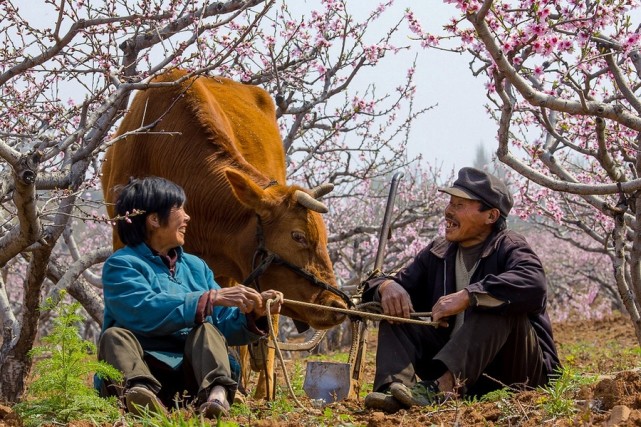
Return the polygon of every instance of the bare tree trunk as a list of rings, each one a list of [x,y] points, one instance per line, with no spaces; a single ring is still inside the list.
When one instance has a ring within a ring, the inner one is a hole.
[[[13,348],[9,348],[8,352],[0,369],[0,401],[17,402],[23,394],[25,386],[25,379],[29,374],[31,367],[31,358],[27,355],[33,346],[37,333],[40,314],[40,296],[47,269],[47,265],[51,254],[52,246],[44,246],[34,252],[27,271],[23,315],[21,321],[20,336]]]
[[[13,403],[18,401],[24,389],[24,378],[27,376],[31,366],[31,363],[29,359],[19,356],[17,357],[9,355],[3,364],[0,368],[0,401]]]

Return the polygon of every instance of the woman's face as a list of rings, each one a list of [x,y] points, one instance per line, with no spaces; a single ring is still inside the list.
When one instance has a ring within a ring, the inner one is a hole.
[[[149,216],[150,220],[149,236],[149,240],[148,244],[157,251],[162,254],[166,254],[170,249],[184,245],[184,241],[187,225],[190,219],[189,215],[185,211],[183,206],[171,208],[167,223],[164,225],[160,224],[159,219],[157,214],[153,214]]]

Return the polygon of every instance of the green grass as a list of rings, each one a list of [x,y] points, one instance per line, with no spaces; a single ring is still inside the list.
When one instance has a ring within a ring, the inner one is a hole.
[[[96,347],[91,342],[81,339],[77,326],[83,319],[79,314],[80,304],[76,303],[68,305],[61,303],[55,304],[53,299],[49,298],[40,310],[45,311],[54,310],[54,324],[51,334],[42,338],[43,345],[34,347],[29,355],[36,360],[33,365],[33,372],[22,401],[13,408],[22,418],[24,425],[28,427],[46,424],[66,424],[75,420],[91,419],[95,424],[112,423],[121,416],[115,399],[101,399],[88,380],[96,372],[100,377],[120,381],[121,375],[117,370],[105,363],[95,360]],[[60,300],[65,296],[61,291]]]
[[[575,399],[577,393],[581,387],[595,382],[597,377],[584,376],[576,372],[570,367],[564,367],[557,378],[553,380],[546,386],[540,388],[542,395],[540,400],[540,404],[549,417],[553,418],[570,416],[578,411]]]
[[[351,422],[353,417],[348,414],[336,414],[330,407],[325,407],[321,415],[317,417],[318,425],[323,426],[350,426],[355,425]]]
[[[559,344],[559,354],[561,355],[563,365],[574,367],[579,367],[584,372],[620,371],[630,369],[641,366],[641,348],[637,346],[630,348],[623,348],[620,342],[614,340],[600,343],[581,341],[575,343]]]
[[[312,355],[307,357],[306,360],[311,361],[321,361],[334,362],[347,363],[349,359],[349,353],[343,352],[334,352],[329,354],[323,355]]]
[[[451,413],[462,414],[468,411],[485,411],[493,417],[488,423],[499,425],[516,425],[524,421],[524,417],[537,417],[544,422],[555,422],[566,420],[589,422],[594,414],[578,397],[580,390],[596,382],[596,377],[590,373],[604,374],[641,366],[641,349],[637,346],[627,347],[621,342],[613,339],[609,341],[603,340],[597,345],[586,341],[567,342],[559,345],[559,355],[564,367],[556,379],[546,386],[524,395],[508,387],[490,393],[480,398],[449,401],[442,405],[422,408],[417,413],[423,418],[411,421],[426,422],[429,426],[433,417]],[[268,402],[249,399],[247,404],[233,404],[228,417],[213,424],[219,426],[236,426],[253,425],[263,421],[279,424],[334,426],[364,426],[372,423],[358,404],[348,403],[324,406],[315,406],[305,397],[304,386],[307,361],[322,361],[346,363],[348,359],[348,351],[310,356],[286,362],[288,373],[295,396],[301,400],[305,408],[300,408],[293,399],[282,377],[278,381],[275,400]],[[159,427],[201,427],[213,425],[211,421],[201,419],[191,407],[175,410],[167,416],[152,415],[136,418],[128,414],[120,415],[124,427],[130,426]],[[33,414],[22,412],[26,427],[46,423],[52,425],[63,424],[69,411],[62,410],[50,411],[54,403],[60,405],[62,401],[46,400],[52,398],[46,392],[43,399],[30,394],[29,399],[36,411],[43,402],[50,409],[38,418],[27,419]],[[374,361],[374,353],[371,348],[366,355],[367,372],[360,390],[361,399],[372,390],[371,371]],[[81,408],[77,419],[91,420],[94,424],[106,424],[78,401],[67,406]],[[41,356],[47,359],[55,355],[54,348],[48,348]],[[53,370],[49,363],[39,375],[44,376]],[[81,346],[85,350],[85,356],[94,357],[91,350]],[[58,336],[57,340],[70,338],[66,333]],[[38,388],[31,384],[29,389],[32,393]],[[65,358],[70,363],[72,358]]]
[[[164,414],[145,412],[141,417],[135,417],[128,414],[126,418],[131,426],[154,427],[207,427],[211,425],[210,421],[198,416],[194,416],[191,411],[179,410],[175,410],[168,414]],[[217,426],[228,425],[230,424],[223,424],[223,420],[218,420]]]
[[[496,402],[509,400],[516,392],[508,387],[505,387],[498,390],[483,395],[480,399],[481,402]]]
[[[289,369],[288,373],[292,388],[296,396],[300,396],[304,395],[303,385],[305,377],[306,361],[304,360],[296,360]],[[288,391],[285,384],[283,384],[282,394],[288,395]]]

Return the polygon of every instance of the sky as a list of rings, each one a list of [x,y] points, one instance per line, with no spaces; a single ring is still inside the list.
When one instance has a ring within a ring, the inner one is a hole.
[[[410,153],[422,153],[425,160],[433,164],[442,164],[444,170],[472,165],[479,145],[484,145],[488,154],[494,151],[497,128],[496,123],[487,116],[484,106],[486,102],[484,80],[480,77],[474,77],[469,67],[469,57],[454,53],[435,50],[423,50],[418,59],[417,70],[419,99],[427,100],[430,104],[437,104],[435,108],[427,113],[418,125],[411,142]],[[441,27],[457,12],[454,5],[432,0],[423,2],[412,2],[412,9],[426,32],[441,32]]]
[[[435,106],[414,124],[408,147],[408,155],[413,158],[421,153],[424,163],[442,167],[442,172],[447,176],[449,171],[473,165],[478,145],[483,145],[488,156],[495,151],[497,125],[487,116],[484,106],[487,102],[483,77],[474,77],[469,67],[469,56],[432,49],[419,49],[419,43],[402,40],[404,44],[412,44],[416,48],[405,56],[406,63],[393,56],[377,65],[372,77],[379,90],[389,80],[391,92],[401,79],[396,78],[395,74],[400,72],[404,74],[418,52],[416,72],[417,99],[421,107]],[[453,4],[445,4],[442,0],[395,0],[394,4],[382,17],[382,28],[387,28],[403,16],[406,9],[410,8],[423,27],[428,33],[443,34],[442,27],[454,16],[460,13]],[[363,16],[382,0],[364,3],[347,0],[347,10],[358,18]],[[319,9],[320,0],[292,0],[289,4],[290,11],[295,8]]]
[[[424,164],[443,167],[443,173],[472,165],[479,145],[483,145],[487,153],[493,152],[497,126],[485,113],[484,106],[486,102],[483,79],[474,77],[468,65],[469,57],[449,52],[444,52],[432,49],[426,50],[418,48],[418,43],[403,39],[403,44],[413,44],[416,48],[402,59],[391,57],[378,64],[371,78],[376,82],[378,90],[384,89],[385,83],[389,83],[389,92],[401,82],[416,53],[418,53],[416,70],[417,98],[417,108],[434,106],[414,124],[410,137],[408,152],[410,158],[422,155]],[[458,12],[454,5],[445,3],[441,0],[414,1],[410,0],[395,0],[394,4],[383,16],[382,28],[387,28],[402,17],[406,8],[411,8],[426,32],[441,34],[443,25]],[[31,14],[30,0],[14,0],[25,15],[46,25],[55,18],[50,7]],[[371,10],[378,2],[364,2],[357,0],[347,0],[348,11],[358,18]],[[304,10],[320,9],[320,0],[291,0],[288,4],[290,10],[300,8]],[[397,77],[398,72],[404,73]]]

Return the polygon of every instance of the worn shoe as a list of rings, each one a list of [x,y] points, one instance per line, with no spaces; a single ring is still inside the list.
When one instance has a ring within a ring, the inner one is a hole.
[[[237,390],[234,396],[233,403],[242,405],[246,403],[246,395],[238,390]]]
[[[417,383],[411,388],[401,383],[395,383],[391,384],[390,389],[391,395],[402,404],[408,406],[427,406],[444,402],[442,398],[443,395],[440,391],[436,382],[432,381],[422,381]]]
[[[143,386],[133,386],[126,391],[124,396],[127,409],[132,414],[138,416],[144,416],[151,413],[167,415],[168,411],[156,395],[149,389]]]
[[[371,392],[366,396],[364,400],[364,404],[365,408],[383,411],[387,413],[394,413],[406,407],[391,395],[386,393],[376,392]]]
[[[228,414],[230,407],[229,403],[225,400],[214,399],[206,402],[200,405],[198,412],[206,418],[212,420],[217,419]]]

